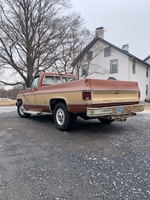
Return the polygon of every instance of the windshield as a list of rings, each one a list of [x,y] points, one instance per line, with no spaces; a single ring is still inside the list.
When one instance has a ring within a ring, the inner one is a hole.
[[[33,88],[37,86],[38,84],[39,76],[37,77],[35,77],[32,82],[31,84],[31,88]]]

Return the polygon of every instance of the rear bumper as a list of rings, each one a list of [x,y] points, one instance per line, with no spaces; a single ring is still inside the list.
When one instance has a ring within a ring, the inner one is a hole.
[[[106,107],[98,107],[94,108],[88,107],[87,109],[87,113],[86,111],[87,116],[93,118],[98,117],[102,117],[109,116],[113,119],[121,117],[123,117],[123,116],[127,118],[129,116],[131,116],[135,114],[133,113],[145,111],[144,110],[145,105],[140,103],[139,104],[129,105],[118,106]]]

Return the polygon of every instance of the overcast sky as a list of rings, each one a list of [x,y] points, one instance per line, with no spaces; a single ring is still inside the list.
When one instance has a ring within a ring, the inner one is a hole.
[[[103,26],[105,30],[105,34],[104,39],[113,44],[121,48],[125,44],[129,44],[129,52],[134,55],[142,59],[150,55],[150,0],[71,0],[72,4],[72,8],[75,12],[80,13],[85,22],[85,27],[90,30],[94,32],[95,28]]]

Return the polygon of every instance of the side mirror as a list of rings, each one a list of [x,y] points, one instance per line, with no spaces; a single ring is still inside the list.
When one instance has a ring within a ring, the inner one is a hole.
[[[37,90],[37,86],[34,86],[33,89],[36,90]]]
[[[27,84],[25,83],[23,83],[23,90],[27,90]]]

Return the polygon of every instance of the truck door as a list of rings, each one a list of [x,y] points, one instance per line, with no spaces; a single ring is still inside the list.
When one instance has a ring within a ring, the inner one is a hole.
[[[30,89],[29,87],[26,94],[25,92],[26,102],[27,100],[27,105],[28,109],[35,110],[37,110],[38,109],[37,104],[36,94],[35,96],[37,88],[39,77],[40,76],[38,76],[34,78],[31,84]]]

